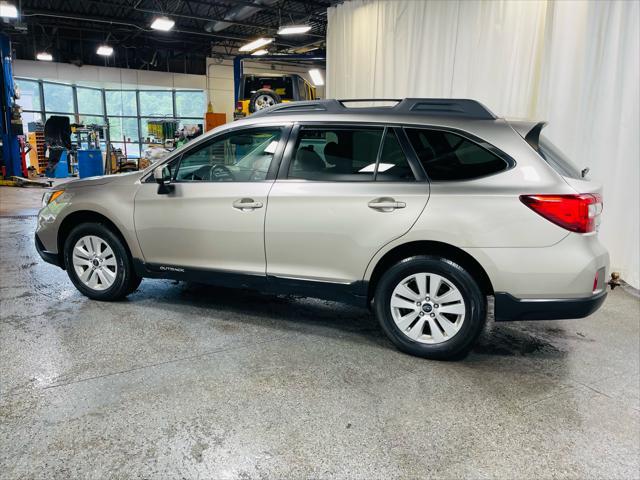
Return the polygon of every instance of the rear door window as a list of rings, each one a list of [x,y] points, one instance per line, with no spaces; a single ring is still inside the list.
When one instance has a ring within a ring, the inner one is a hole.
[[[288,178],[331,182],[350,181],[381,181],[388,182],[416,180],[406,155],[393,128],[387,128],[386,133],[384,127],[317,127],[301,127],[297,136],[295,152],[290,164]]]
[[[408,138],[429,178],[434,181],[455,181],[468,180],[494,174],[507,169],[509,165],[506,161],[477,144],[456,134],[442,130],[420,129],[406,128]]]
[[[298,133],[295,150],[289,169],[288,178],[321,181],[373,181],[378,153],[384,129],[380,128],[318,127],[301,127]]]

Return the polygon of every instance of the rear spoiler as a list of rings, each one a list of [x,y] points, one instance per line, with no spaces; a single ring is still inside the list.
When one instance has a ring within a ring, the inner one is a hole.
[[[533,121],[511,120],[507,120],[511,127],[526,140],[532,148],[537,151],[539,146],[539,140],[542,129],[547,125],[547,121]]]

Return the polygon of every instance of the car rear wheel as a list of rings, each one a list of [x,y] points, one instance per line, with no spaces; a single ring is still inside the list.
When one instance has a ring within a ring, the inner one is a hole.
[[[392,342],[401,350],[413,355],[434,359],[449,359],[461,357],[469,351],[482,330],[486,316],[486,303],[481,291],[474,279],[464,268],[452,261],[438,256],[421,255],[405,259],[390,268],[383,276],[377,286],[374,299],[376,315],[383,329]]]
[[[115,300],[123,298],[137,288],[141,279],[134,272],[129,254],[121,239],[103,224],[95,223],[85,223],[74,228],[66,239],[64,246],[64,257],[66,269],[71,280],[79,291],[89,298],[100,300]]]

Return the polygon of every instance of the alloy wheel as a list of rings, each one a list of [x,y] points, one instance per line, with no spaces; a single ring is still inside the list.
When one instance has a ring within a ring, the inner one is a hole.
[[[434,273],[421,272],[405,277],[395,288],[391,296],[390,305],[393,320],[401,332],[413,341],[429,344],[438,344],[449,340],[459,332],[465,319],[465,302],[460,290],[449,280],[442,276]]]
[[[111,287],[115,281],[118,268],[116,258],[112,249],[106,241],[97,236],[92,235],[88,235],[80,238],[76,243],[73,249],[72,259],[73,267],[78,278],[84,285],[93,290],[105,290]]]

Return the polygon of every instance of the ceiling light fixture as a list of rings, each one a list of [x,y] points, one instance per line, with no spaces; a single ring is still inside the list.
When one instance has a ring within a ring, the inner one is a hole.
[[[44,61],[52,61],[53,59],[52,55],[50,53],[44,52],[38,52],[36,56],[37,60]]]
[[[100,45],[97,50],[96,52],[98,55],[105,56],[109,56],[113,54],[113,49],[111,46],[107,45]]]
[[[244,45],[239,48],[239,51],[243,52],[248,51],[250,52],[260,48],[273,42],[275,40],[272,38],[260,38],[256,40]]]
[[[312,27],[309,25],[286,25],[288,26],[283,26],[277,31],[278,35],[289,35],[302,34],[306,33],[311,30]]]
[[[175,25],[175,21],[165,16],[161,17],[156,17],[153,21],[150,26],[153,29],[163,31],[168,31],[172,29]]]
[[[260,56],[265,55],[269,53],[268,50],[264,49],[260,49],[260,50],[253,51],[251,55],[258,56]]]
[[[308,72],[311,78],[311,79],[315,86],[320,86],[324,85],[324,80],[322,74],[319,69],[312,69]]]
[[[7,3],[8,2],[0,2],[0,17],[7,18],[17,18],[18,16],[18,11],[15,5]]]

